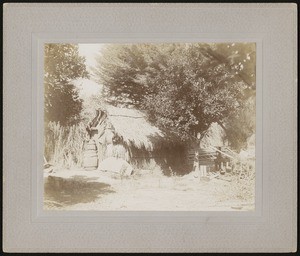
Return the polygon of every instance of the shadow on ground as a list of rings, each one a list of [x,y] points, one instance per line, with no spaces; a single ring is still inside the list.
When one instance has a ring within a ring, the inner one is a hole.
[[[50,176],[45,179],[44,188],[44,209],[51,209],[60,208],[62,209],[66,206],[68,206],[80,203],[88,203],[94,201],[103,195],[110,193],[114,193],[109,184],[92,181],[98,178],[88,178],[84,176],[76,175],[68,179],[58,177],[54,177]]]

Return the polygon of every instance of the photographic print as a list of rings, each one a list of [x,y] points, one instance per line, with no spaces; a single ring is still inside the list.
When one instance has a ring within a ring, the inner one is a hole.
[[[44,164],[42,168],[44,176],[44,210],[130,211],[255,211],[255,175],[256,91],[256,44],[252,42],[238,42],[163,43],[97,44],[44,43]]]

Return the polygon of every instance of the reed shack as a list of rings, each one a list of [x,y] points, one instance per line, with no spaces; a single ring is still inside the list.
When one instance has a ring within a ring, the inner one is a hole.
[[[87,128],[91,140],[95,141],[97,149],[98,163],[109,157],[115,157],[124,159],[134,167],[134,168],[152,170],[159,168],[166,173],[172,171],[178,173],[184,172],[187,168],[186,147],[180,140],[167,134],[151,124],[147,119],[145,114],[138,110],[131,108],[121,108],[106,104],[105,106],[96,110],[96,114],[93,120],[92,119]]]
[[[200,164],[205,165],[214,165],[213,160],[216,154],[216,150],[208,146],[218,147],[224,145],[224,133],[220,127],[216,124],[212,124],[201,141],[202,146],[206,149],[199,152],[200,144],[191,142],[182,142],[179,138],[172,136],[166,132],[161,130],[150,123],[144,113],[138,110],[131,108],[117,107],[108,104],[96,110],[95,116],[87,126],[87,131],[90,136],[90,141],[94,141],[97,152],[97,159],[98,163],[110,157],[115,157],[124,159],[136,169],[142,169],[153,170],[159,168],[166,174],[174,173],[179,174],[188,173],[194,169],[195,152],[201,153]]]

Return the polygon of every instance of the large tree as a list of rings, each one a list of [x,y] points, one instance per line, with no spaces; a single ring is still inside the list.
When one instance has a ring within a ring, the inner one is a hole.
[[[242,62],[236,57],[247,58],[249,52],[248,45],[217,44],[181,44],[149,44],[127,45],[110,45],[105,48],[98,60],[98,66],[95,70],[95,75],[104,86],[106,99],[113,104],[132,105],[147,112],[149,119],[161,128],[179,136],[184,140],[189,138],[197,132],[204,133],[212,122],[217,122],[226,129],[229,118],[241,111],[246,100],[255,90],[255,84],[251,84],[253,78],[250,71],[253,65],[248,65],[249,71],[245,70],[246,62],[242,65],[238,64]]]
[[[85,64],[85,58],[79,55],[78,46],[73,44],[51,44],[45,44],[44,53],[44,87],[45,91],[44,95],[45,105],[44,103],[45,111],[45,122],[54,121],[59,122],[63,125],[76,123],[82,108],[82,102],[79,97],[77,88],[74,86],[73,81],[79,78],[88,78],[88,73]]]

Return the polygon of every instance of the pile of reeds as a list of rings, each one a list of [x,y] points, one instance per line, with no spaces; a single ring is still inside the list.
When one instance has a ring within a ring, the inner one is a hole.
[[[44,140],[44,155],[47,161],[53,165],[66,168],[70,168],[80,166],[82,162],[83,158],[83,144],[86,138],[87,134],[83,123],[77,125],[67,126],[61,126],[60,123],[53,122],[49,122],[45,127]]]

